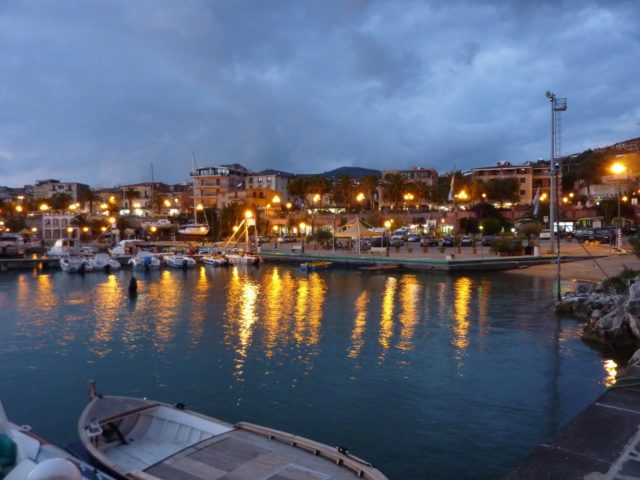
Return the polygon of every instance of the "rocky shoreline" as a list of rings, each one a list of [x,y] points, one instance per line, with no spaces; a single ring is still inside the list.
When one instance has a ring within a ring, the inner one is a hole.
[[[587,342],[609,348],[618,356],[622,358],[630,358],[627,366],[640,366],[640,272],[625,269],[619,276],[606,280],[599,284],[579,284],[574,292],[566,293],[556,306],[556,311],[561,314],[570,314],[586,322],[582,338]]]

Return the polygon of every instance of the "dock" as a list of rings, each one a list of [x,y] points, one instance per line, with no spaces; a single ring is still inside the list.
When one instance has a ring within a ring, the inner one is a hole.
[[[536,479],[566,480],[587,478],[594,479],[621,479],[640,478],[640,378],[637,370],[632,376],[621,379],[563,428],[538,446],[528,458],[505,478],[509,480]]]

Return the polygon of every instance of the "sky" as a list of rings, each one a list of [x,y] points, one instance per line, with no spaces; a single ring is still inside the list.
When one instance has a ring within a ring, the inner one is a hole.
[[[520,163],[550,156],[550,106],[545,91],[568,98],[568,110],[561,114],[563,155],[640,136],[640,0],[371,1],[363,0],[0,0],[0,185],[18,187],[47,177],[104,187],[151,180],[152,165],[156,182],[187,182],[194,152],[197,166],[239,163],[254,171],[271,168],[297,173],[316,173],[347,165],[381,169],[432,167],[439,172],[493,165],[501,161]]]

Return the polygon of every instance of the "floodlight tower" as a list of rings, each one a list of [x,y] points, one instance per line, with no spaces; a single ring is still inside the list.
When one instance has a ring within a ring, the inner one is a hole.
[[[561,150],[560,119],[559,112],[567,110],[567,98],[558,98],[552,91],[547,91],[545,95],[551,102],[551,150],[550,173],[550,252],[553,253],[555,232],[554,221],[557,228],[557,299],[561,300],[560,283],[560,232],[559,223],[560,215],[559,200],[561,193],[562,159],[556,165],[556,154]]]

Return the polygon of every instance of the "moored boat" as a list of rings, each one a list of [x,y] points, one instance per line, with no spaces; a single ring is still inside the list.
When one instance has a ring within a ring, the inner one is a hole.
[[[192,268],[196,266],[196,261],[191,257],[185,255],[181,253],[177,253],[169,255],[164,255],[163,258],[164,263],[169,267],[174,268],[186,269],[187,268]]]
[[[112,477],[85,463],[59,448],[54,446],[32,433],[29,428],[24,426],[20,427],[8,421],[0,402],[0,476],[5,480],[113,480]]]
[[[201,257],[201,261],[206,265],[223,266],[228,264],[228,259],[224,255],[216,254],[211,255],[206,255]]]
[[[67,254],[59,258],[59,263],[61,268],[64,272],[73,273],[82,273],[92,271],[93,267],[88,259],[84,256]]]
[[[257,255],[241,251],[237,253],[226,253],[225,256],[228,260],[229,264],[241,264],[246,265],[251,264],[255,264],[257,265],[260,261],[260,257]]]
[[[300,266],[302,270],[311,271],[327,269],[332,265],[332,262],[320,261],[316,261],[318,262],[306,262],[301,264]]]
[[[353,479],[386,480],[385,476],[369,463],[352,455],[345,448],[336,448],[280,431],[244,422],[234,425],[187,410],[180,404],[175,406],[140,398],[96,395],[94,388],[92,398],[80,417],[78,427],[81,442],[91,457],[106,470],[124,479],[142,479],[165,480],[181,478],[197,479],[230,478],[241,480],[277,478],[288,479]]]
[[[134,269],[141,270],[159,269],[161,265],[161,261],[158,257],[153,255],[147,251],[139,251],[135,256],[130,259],[128,263],[133,266]]]
[[[94,271],[103,271],[107,273],[111,271],[121,269],[121,264],[116,260],[106,253],[96,253],[89,261]]]

